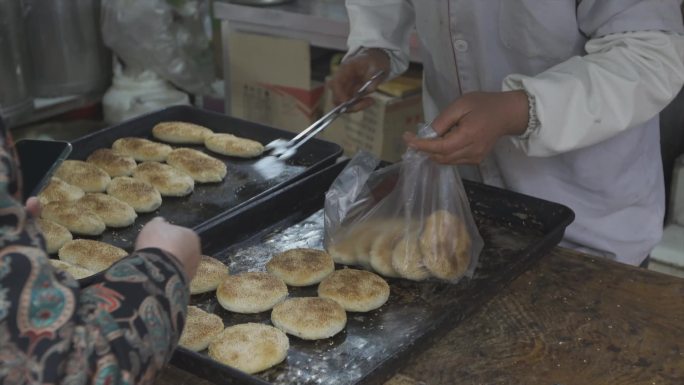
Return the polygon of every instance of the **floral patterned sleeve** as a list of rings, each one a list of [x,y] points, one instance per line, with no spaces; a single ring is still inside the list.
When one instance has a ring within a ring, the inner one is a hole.
[[[169,360],[183,328],[189,296],[185,274],[176,258],[157,249],[140,250],[118,262],[83,288],[69,275],[54,269],[48,261],[43,240],[34,222],[14,194],[18,190],[16,165],[9,141],[3,131],[0,140],[0,384],[151,384],[158,372]]]

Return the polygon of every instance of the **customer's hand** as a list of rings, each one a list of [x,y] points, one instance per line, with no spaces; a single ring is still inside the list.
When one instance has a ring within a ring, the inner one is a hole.
[[[369,92],[374,91],[390,71],[390,61],[389,57],[382,49],[365,49],[342,63],[333,77],[328,84],[332,92],[333,102],[336,106],[350,99],[358,89],[376,73],[381,70],[384,71],[385,76],[378,79],[369,88]],[[373,104],[373,99],[365,97],[348,109],[347,112],[353,112],[365,109]]]
[[[527,127],[529,109],[527,96],[524,91],[510,91],[508,92],[476,92],[463,95],[440,113],[438,117],[433,120],[432,126],[440,137],[433,139],[419,139],[412,133],[404,133],[404,139],[409,147],[428,153],[434,161],[444,164],[478,164],[484,160],[500,137],[507,135],[520,135],[524,133]]]
[[[25,208],[27,212],[31,214],[34,218],[36,218],[40,217],[41,213],[41,208],[40,201],[35,197],[29,197],[26,202],[25,204]]]
[[[197,234],[190,229],[168,223],[162,217],[156,217],[147,223],[142,229],[136,241],[135,248],[137,250],[147,248],[159,248],[175,256],[182,264],[187,276],[190,280],[194,277],[201,257],[201,251],[200,240]]]

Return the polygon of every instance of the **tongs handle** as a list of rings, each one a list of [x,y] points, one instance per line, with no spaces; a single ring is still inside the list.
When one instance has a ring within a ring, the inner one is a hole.
[[[356,91],[352,98],[334,108],[318,120],[301,132],[288,142],[288,147],[295,149],[327,127],[341,114],[346,112],[348,108],[358,102],[361,98],[365,96],[369,87],[379,78],[385,73],[381,70],[377,72]],[[306,138],[293,146],[294,143],[306,136]]]

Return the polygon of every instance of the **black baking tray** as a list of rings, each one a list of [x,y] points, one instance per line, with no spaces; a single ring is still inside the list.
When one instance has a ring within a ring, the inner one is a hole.
[[[313,342],[290,336],[290,349],[284,362],[264,372],[249,375],[212,360],[204,352],[196,353],[179,347],[172,358],[171,364],[217,384],[315,384],[336,385],[359,384],[381,384],[399,370],[405,362],[439,336],[470,315],[556,245],[562,239],[565,229],[574,219],[574,213],[565,206],[493,187],[465,181],[465,186],[477,226],[485,242],[474,277],[455,284],[389,279],[391,293],[389,301],[380,309],[367,313],[348,313],[348,324],[344,331],[329,339]],[[322,247],[322,210],[325,192],[345,164],[338,164],[291,185],[259,203],[245,208],[204,229],[201,234],[205,251],[229,265],[232,273],[263,270],[263,264],[270,258],[259,250],[276,245],[282,250],[292,247]],[[270,323],[270,311],[251,316],[227,312],[218,305],[213,292],[191,297],[191,303],[222,317],[226,326],[246,322]],[[289,288],[290,296],[316,296],[316,286],[306,288]],[[288,232],[295,228],[304,229],[304,235],[291,236]]]
[[[292,158],[286,161],[282,174],[274,178],[267,179],[257,173],[253,166],[258,159],[246,159],[224,156],[210,152],[202,145],[180,145],[170,144],[173,148],[188,147],[202,151],[224,161],[228,169],[226,178],[221,183],[196,183],[194,192],[188,196],[179,198],[163,197],[163,203],[159,209],[151,213],[140,214],[133,225],[119,229],[108,228],[102,235],[95,237],[82,237],[102,241],[130,251],[134,241],[142,226],[155,216],[162,216],[171,223],[192,228],[197,228],[217,217],[263,197],[292,182],[332,164],[343,152],[339,145],[317,139],[313,139],[303,145]],[[73,148],[70,159],[84,160],[95,150],[99,148],[110,147],[116,139],[129,136],[140,137],[157,141],[152,137],[151,130],[155,124],[165,121],[181,121],[198,124],[209,128],[215,132],[224,132],[259,141],[264,145],[277,138],[291,139],[295,134],[267,126],[188,106],[174,106],[133,119],[111,127],[98,131],[72,142]]]

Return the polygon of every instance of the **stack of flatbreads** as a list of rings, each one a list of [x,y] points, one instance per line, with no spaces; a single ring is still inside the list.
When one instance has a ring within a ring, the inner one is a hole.
[[[445,280],[455,280],[461,278],[469,270],[471,262],[471,239],[464,221],[457,216],[445,210],[439,210],[431,213],[424,221],[421,228],[417,223],[408,223],[402,220],[381,220],[369,221],[355,226],[336,237],[335,241],[327,249],[337,263],[348,265],[361,265],[372,269],[385,277],[400,277],[416,281],[420,281],[433,277]]]

